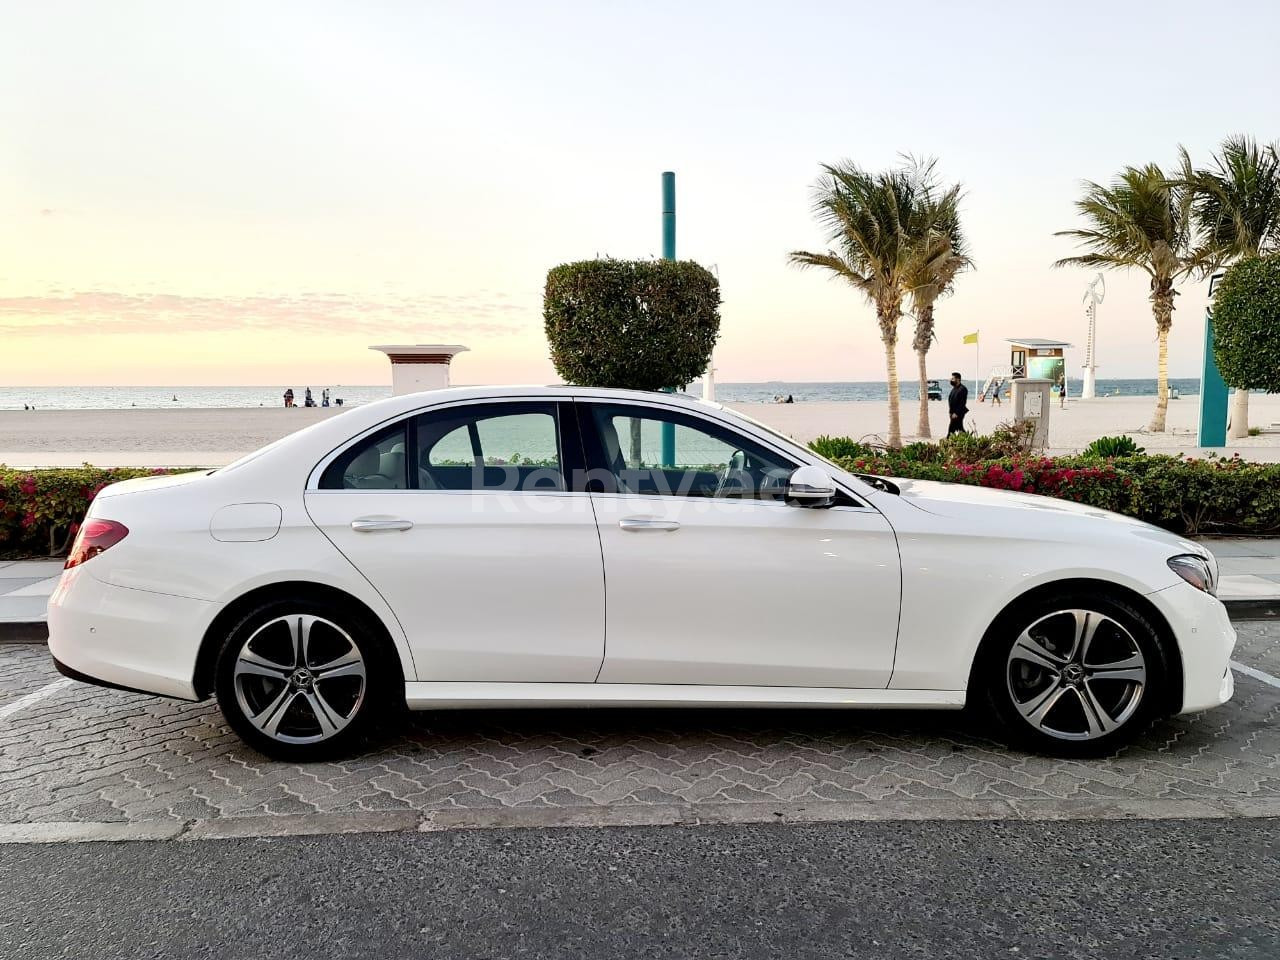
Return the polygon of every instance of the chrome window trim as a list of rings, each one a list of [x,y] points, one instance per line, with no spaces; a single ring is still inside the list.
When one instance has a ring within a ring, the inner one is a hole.
[[[574,491],[477,491],[473,490],[455,491],[415,489],[402,489],[365,490],[345,489],[322,490],[319,486],[320,479],[328,466],[336,459],[357,444],[362,442],[371,436],[426,413],[463,407],[499,403],[553,405],[573,399],[556,396],[499,396],[469,398],[464,400],[443,401],[399,413],[380,422],[349,438],[324,456],[311,470],[304,489],[304,493],[333,493],[340,494],[363,493],[428,493],[432,494],[449,493],[472,495],[479,493],[570,493]],[[563,446],[563,428],[556,415],[557,444]],[[558,451],[563,463],[563,448]]]
[[[661,411],[668,410],[708,422],[720,428],[748,436],[755,442],[790,460],[796,460],[828,469],[830,464],[795,442],[791,450],[781,446],[774,434],[754,431],[750,422],[715,415],[716,411],[707,409],[694,398],[679,394],[656,394],[652,400],[593,393],[586,390],[547,394],[510,394],[498,393],[459,400],[442,400],[393,415],[349,438],[325,455],[311,470],[304,489],[304,493],[343,494],[364,493],[453,494],[471,496],[481,493],[494,494],[499,493],[544,496],[548,495],[584,497],[605,495],[567,489],[562,491],[455,491],[414,489],[394,490],[321,490],[318,485],[320,477],[329,464],[353,445],[394,424],[433,411],[499,402],[516,404],[593,403],[633,406]],[[832,477],[838,488],[854,500],[854,504],[838,505],[825,509],[879,513],[868,497],[837,476]],[[646,494],[647,499],[671,499],[678,502],[687,502],[698,498]],[[752,498],[752,503],[772,503]],[[557,424],[562,438],[563,426]]]
[[[696,419],[703,420],[729,432],[744,434],[756,443],[791,461],[798,459],[793,451],[781,448],[772,435],[758,433],[750,429],[751,423],[712,416],[706,409],[667,402],[653,403],[637,399],[583,394],[573,396],[574,402],[595,403],[611,406],[622,405],[661,410],[666,409]],[[839,490],[855,500],[854,504],[835,505],[826,509],[879,513],[864,495],[855,492],[834,475],[832,479]],[[672,500],[678,502],[700,501],[715,499],[661,494],[622,494],[596,493],[591,496],[618,496],[641,497],[647,500]],[[722,498],[757,503],[774,504],[790,507],[785,502],[755,498]],[[815,457],[811,460],[800,458],[802,464],[819,466],[827,470],[827,461]],[[804,451],[798,443],[795,448]]]

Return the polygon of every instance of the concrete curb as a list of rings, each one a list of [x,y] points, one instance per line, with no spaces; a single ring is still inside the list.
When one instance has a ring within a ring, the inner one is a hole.
[[[0,622],[0,644],[47,644],[47,624],[44,620],[30,622]]]
[[[1280,597],[1267,599],[1231,599],[1223,601],[1232,621],[1249,621],[1275,619],[1280,619]],[[0,622],[0,644],[47,644],[47,623],[43,620],[29,622]]]
[[[1236,599],[1224,601],[1231,619],[1237,621],[1280,619],[1280,598],[1269,598],[1267,599]]]
[[[984,821],[1132,820],[1280,818],[1280,797],[1260,798],[1239,797],[1214,799],[968,800],[901,800],[784,804],[707,804],[557,808],[444,809],[423,814],[410,811],[376,811],[314,815],[308,814],[183,821],[171,820],[123,822],[60,822],[0,825],[0,844],[31,843],[154,841],[190,842],[366,833],[432,833],[460,830],[649,827],[763,824]]]

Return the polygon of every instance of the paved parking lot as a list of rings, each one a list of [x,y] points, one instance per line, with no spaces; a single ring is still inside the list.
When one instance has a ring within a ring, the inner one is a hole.
[[[1275,803],[1280,796],[1280,689],[1250,675],[1238,675],[1236,698],[1224,708],[1159,724],[1139,744],[1116,757],[1093,761],[1063,761],[1011,752],[967,727],[958,714],[812,711],[497,711],[420,714],[371,742],[360,756],[344,762],[301,766],[272,762],[246,748],[230,733],[213,703],[184,704],[61,681],[41,645],[0,645],[0,824],[75,822],[202,821],[325,813],[360,815],[375,811],[568,809],[692,805],[773,804],[783,813],[788,805],[893,800],[900,809],[933,801],[1124,801],[1130,806],[1174,800]],[[1280,622],[1241,623],[1237,661],[1273,677],[1280,674]]]

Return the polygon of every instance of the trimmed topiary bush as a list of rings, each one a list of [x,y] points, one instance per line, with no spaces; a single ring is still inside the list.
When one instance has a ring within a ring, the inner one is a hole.
[[[1217,363],[1225,381],[1232,387],[1280,392],[1280,253],[1266,257],[1241,260],[1227,270],[1216,290],[1212,306],[1214,346]]]
[[[692,261],[626,261],[607,259],[562,264],[548,271],[544,295],[544,317],[546,334],[556,371],[569,384],[654,390],[684,386],[701,375],[707,367],[718,336],[720,295],[718,279],[709,271]]]

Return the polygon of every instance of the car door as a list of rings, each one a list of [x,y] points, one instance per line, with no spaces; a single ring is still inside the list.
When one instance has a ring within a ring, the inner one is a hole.
[[[843,493],[838,505],[816,509],[789,505],[781,495],[788,475],[798,464],[760,441],[701,415],[655,404],[579,400],[576,404],[586,448],[606,574],[606,656],[599,680],[612,683],[697,684],[885,688],[892,671],[899,613],[901,574],[896,540],[888,522],[869,505]]]
[[[569,492],[564,479],[580,460],[581,450],[570,404],[516,399],[459,404],[427,411],[360,438],[320,467],[306,496],[306,508],[315,523],[382,595],[401,623],[412,650],[420,681],[593,682],[603,657],[603,570],[598,535],[588,494]],[[566,443],[562,406],[570,411]]]

